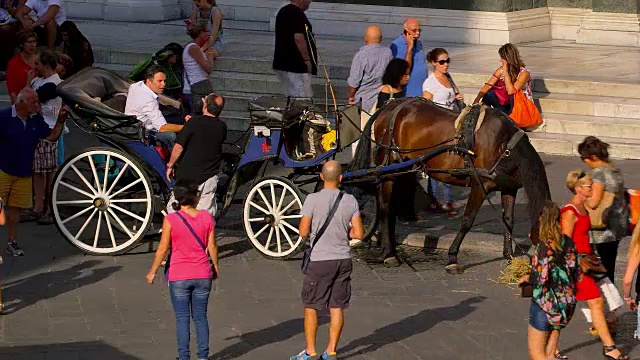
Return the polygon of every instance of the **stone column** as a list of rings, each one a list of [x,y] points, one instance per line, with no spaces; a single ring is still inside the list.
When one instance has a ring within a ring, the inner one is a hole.
[[[577,42],[585,44],[596,44],[626,46],[640,47],[640,24],[638,16],[640,8],[640,1],[636,0],[592,0],[593,10],[587,13],[583,20],[577,35]]]

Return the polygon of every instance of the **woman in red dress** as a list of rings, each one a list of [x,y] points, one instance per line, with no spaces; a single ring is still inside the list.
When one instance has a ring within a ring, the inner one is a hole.
[[[593,182],[589,174],[579,170],[573,170],[567,176],[566,185],[574,194],[570,202],[561,209],[561,225],[563,233],[573,239],[578,254],[585,253],[589,255],[592,251],[589,237],[590,219],[584,204],[591,195],[591,189]],[[577,284],[577,293],[576,297],[578,301],[586,301],[590,310],[593,325],[597,331],[603,346],[603,351],[605,358],[613,360],[628,360],[628,356],[622,354],[616,347],[605,319],[603,299],[598,286],[591,276],[584,274]]]

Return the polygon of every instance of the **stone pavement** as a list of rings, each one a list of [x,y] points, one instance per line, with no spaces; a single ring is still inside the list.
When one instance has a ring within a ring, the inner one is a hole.
[[[153,286],[146,285],[144,277],[154,257],[145,243],[127,255],[115,257],[86,257],[64,242],[53,226],[22,225],[20,240],[28,256],[20,258],[6,258],[1,270],[8,313],[0,317],[0,359],[173,359],[175,352],[175,324],[166,286],[161,275]],[[496,282],[503,264],[497,246],[488,246],[480,251],[470,237],[463,247],[460,260],[468,266],[464,275],[452,276],[445,274],[446,251],[425,252],[420,249],[403,247],[402,252],[409,260],[399,267],[391,268],[357,262],[355,266],[352,307],[347,311],[347,321],[340,349],[343,359],[526,359],[526,333],[529,302],[518,297],[518,291]],[[221,275],[210,301],[211,359],[285,359],[303,347],[300,291],[299,257],[291,261],[273,261],[261,257],[246,240],[240,221],[240,206],[235,205],[218,226],[221,255]],[[578,312],[569,328],[562,333],[561,346],[574,359],[599,359],[600,345],[585,332],[587,324]],[[554,198],[561,203],[567,198],[562,178],[567,169],[580,165],[575,158],[545,157]],[[476,239],[488,244],[500,244],[499,227],[485,207],[474,230]],[[636,343],[631,336],[635,321],[634,313],[625,313],[617,341],[627,350],[635,349]],[[428,223],[428,230],[448,234],[454,233],[459,219],[435,218]],[[69,154],[88,146],[86,139],[74,126],[67,141]],[[633,162],[620,162],[630,186],[639,185],[638,165]],[[319,336],[319,350],[326,343],[327,315],[321,318],[322,327]],[[521,219],[516,229],[519,237],[527,230]],[[5,229],[0,229],[0,238],[5,238]]]

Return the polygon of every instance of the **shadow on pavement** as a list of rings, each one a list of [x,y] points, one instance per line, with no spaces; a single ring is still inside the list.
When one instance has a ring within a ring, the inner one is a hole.
[[[424,310],[416,314],[376,330],[371,334],[362,338],[354,340],[340,349],[340,352],[347,355],[340,358],[345,359],[374,352],[387,345],[401,341],[418,334],[424,333],[439,323],[445,321],[457,321],[465,317],[471,313],[477,308],[474,305],[482,302],[487,298],[483,296],[477,296],[465,300],[454,306],[431,309]],[[357,351],[347,354],[355,349]]]
[[[4,359],[21,360],[69,359],[114,360],[141,360],[143,359],[125,353],[102,341],[90,341],[86,342],[81,342],[54,344],[32,345],[24,346],[6,347],[0,348],[0,358]]]
[[[66,269],[42,273],[26,278],[7,283],[3,288],[4,301],[6,306],[3,314],[9,314],[20,310],[30,306],[41,300],[53,298],[68,292],[87,285],[99,282],[108,277],[122,268],[121,266],[112,266],[100,268],[94,268],[102,262],[95,260],[90,260],[75,265]]]
[[[254,249],[250,241],[245,236],[241,240],[229,243],[223,244],[218,246],[219,259],[222,259],[242,254],[253,249]]]
[[[209,359],[224,360],[238,358],[263,346],[284,341],[289,339],[294,336],[299,335],[303,328],[303,319],[298,318],[285,321],[274,326],[250,332],[240,335],[223,339],[225,340],[238,339],[241,341],[229,346],[209,357]],[[319,326],[330,322],[329,316],[318,316],[318,322]]]

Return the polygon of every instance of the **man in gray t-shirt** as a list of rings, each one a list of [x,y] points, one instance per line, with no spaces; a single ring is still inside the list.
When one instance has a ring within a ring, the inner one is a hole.
[[[364,231],[357,201],[352,195],[344,194],[335,213],[321,237],[316,240],[316,234],[323,225],[340,192],[338,186],[342,178],[340,164],[333,160],[327,162],[322,169],[321,178],[324,182],[324,189],[308,196],[302,208],[302,216],[299,227],[300,236],[305,237],[309,236],[312,242],[318,241],[311,254],[311,260],[305,273],[301,295],[304,306],[306,345],[306,349],[289,359],[298,360],[335,359],[337,344],[344,324],[343,309],[348,307],[351,294],[351,282],[352,262],[350,253],[349,238],[362,239]],[[331,324],[329,334],[329,341],[325,353],[320,356],[316,355],[315,338],[318,329],[317,310],[330,309]]]

